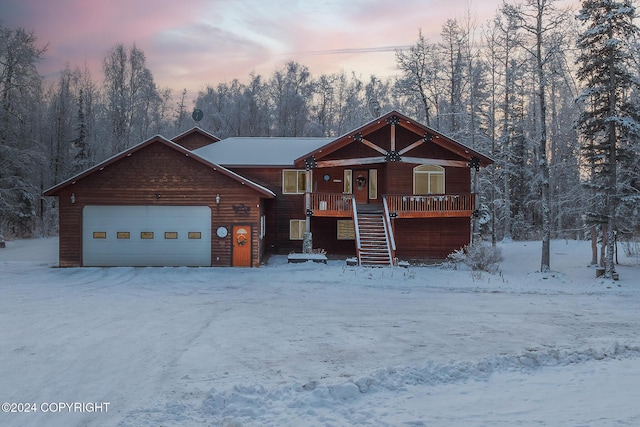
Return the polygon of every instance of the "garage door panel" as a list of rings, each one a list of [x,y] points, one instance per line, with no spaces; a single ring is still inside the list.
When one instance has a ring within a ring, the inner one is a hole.
[[[86,206],[83,211],[83,265],[88,266],[211,266],[211,209],[205,206]],[[189,238],[191,233],[199,233],[200,238]],[[97,239],[94,232],[101,233]]]

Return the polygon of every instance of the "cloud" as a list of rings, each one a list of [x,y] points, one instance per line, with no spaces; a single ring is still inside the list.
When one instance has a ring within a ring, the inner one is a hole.
[[[145,53],[149,67],[159,85],[176,89],[187,87],[191,90],[198,90],[209,84],[234,79],[246,80],[252,71],[267,75],[288,60],[295,60],[309,67],[314,74],[339,72],[343,70],[375,75],[393,75],[395,67],[394,51],[414,44],[420,27],[427,38],[436,39],[445,20],[463,13],[466,6],[450,0],[405,0],[398,2],[378,0],[197,0],[178,2],[171,0],[110,0],[98,2],[83,0],[0,0],[0,6],[6,26],[33,29],[40,45],[49,44],[49,48],[39,68],[40,73],[50,76],[60,72],[68,63],[71,67],[88,65],[96,79],[101,78],[101,61],[108,51],[119,42],[129,47],[134,44]],[[502,0],[475,0],[482,12],[492,16]],[[472,0],[469,9],[475,9]]]

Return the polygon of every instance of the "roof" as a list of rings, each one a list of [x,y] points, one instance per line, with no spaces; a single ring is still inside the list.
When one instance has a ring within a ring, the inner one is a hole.
[[[320,148],[332,142],[335,138],[275,137],[231,137],[192,151],[209,161],[226,166],[293,166],[296,159]]]
[[[394,116],[399,119],[399,125],[404,127],[419,135],[431,135],[433,143],[438,145],[468,160],[475,157],[479,160],[481,166],[485,167],[495,162],[491,158],[480,153],[471,148],[466,145],[452,139],[443,134],[412,119],[394,110],[365,124],[358,128],[330,141],[326,146],[319,147],[302,155],[295,159],[294,163],[298,165],[304,164],[305,159],[313,156],[317,160],[322,158],[354,142],[354,135],[359,134],[366,135],[388,125],[388,120],[393,118]]]
[[[199,133],[204,135],[209,138],[211,138],[215,142],[220,141],[220,138],[219,138],[213,134],[201,128],[196,126],[181,133],[170,139],[175,142],[176,141],[183,138],[188,135],[192,134],[193,133]]]
[[[46,190],[43,194],[46,196],[56,196],[59,191],[96,172],[102,170],[106,167],[124,158],[129,156],[145,147],[155,143],[161,143],[185,155],[186,156],[228,176],[244,185],[247,185],[257,191],[270,198],[275,197],[275,193],[267,188],[252,181],[240,175],[206,159],[191,151],[159,135],[157,135],[109,158],[86,170]]]

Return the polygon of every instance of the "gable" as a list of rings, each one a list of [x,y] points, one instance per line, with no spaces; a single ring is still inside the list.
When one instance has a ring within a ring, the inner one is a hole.
[[[171,139],[173,142],[191,151],[195,150],[214,143],[220,141],[218,137],[197,127],[195,127],[183,133],[178,135]]]
[[[446,160],[465,162],[469,160],[437,144],[432,140],[422,142],[425,135],[420,135],[410,130],[398,125],[395,129],[395,152],[403,152],[403,155],[415,158]],[[374,148],[369,144],[358,143],[356,142],[346,145],[329,154],[321,159],[326,160],[351,159],[364,158],[371,158],[377,156],[382,156],[387,154]],[[363,137],[369,142],[388,153],[392,151],[392,130],[391,126],[384,126],[375,130]],[[421,142],[420,144],[413,146],[416,142]]]
[[[361,164],[385,162],[429,163],[456,166],[466,166],[468,162],[477,160],[480,166],[486,166],[493,163],[492,159],[432,129],[418,123],[393,110],[384,116],[374,120],[340,137],[332,142],[297,159],[294,163],[299,167],[303,166],[307,159],[312,160],[318,167],[334,165],[341,161],[345,164]]]
[[[154,192],[169,188],[178,189],[195,189],[211,187],[213,183],[222,187],[228,187],[241,186],[236,180],[224,174],[190,158],[163,144],[152,144],[138,150],[135,154],[125,157],[103,169],[89,175],[75,184],[79,188],[91,189],[97,192]]]
[[[44,196],[56,196],[67,187],[76,185],[84,187],[97,188],[116,188],[125,189],[158,187],[179,184],[186,188],[193,188],[205,185],[201,180],[214,174],[218,180],[223,180],[229,186],[245,186],[260,193],[262,197],[276,197],[273,192],[225,168],[204,159],[184,148],[160,136],[156,136],[112,157],[81,173],[45,191]]]

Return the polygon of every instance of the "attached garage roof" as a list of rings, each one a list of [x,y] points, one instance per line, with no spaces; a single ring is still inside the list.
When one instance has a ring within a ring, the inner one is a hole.
[[[267,188],[252,181],[201,156],[161,136],[157,135],[131,148],[113,156],[94,166],[50,188],[44,192],[44,196],[56,196],[59,191],[96,172],[102,170],[106,167],[122,159],[127,157],[149,145],[158,143],[163,144],[183,154],[188,157],[228,176],[242,184],[252,188],[268,198],[274,198],[276,194]]]
[[[334,138],[275,137],[274,137],[231,137],[193,151],[210,162],[230,167],[235,166],[293,166],[296,159],[320,148],[332,142]]]

